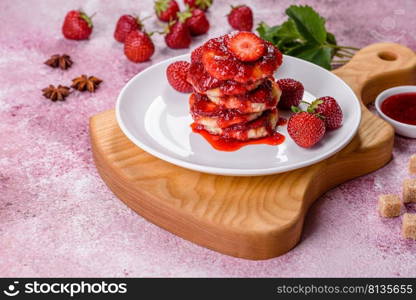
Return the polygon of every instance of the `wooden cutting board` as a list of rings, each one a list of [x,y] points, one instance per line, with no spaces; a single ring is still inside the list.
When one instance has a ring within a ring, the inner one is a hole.
[[[313,202],[325,192],[337,185],[351,179],[371,172],[378,169],[390,161],[392,154],[394,132],[391,126],[370,112],[362,104],[362,120],[358,133],[349,145],[333,156],[321,162],[311,166],[281,174],[258,177],[236,177],[209,175],[181,168],[151,156],[130,142],[117,126],[114,110],[107,111],[94,116],[90,120],[90,132],[93,155],[99,173],[115,195],[136,212],[155,224],[187,240],[228,255],[250,259],[266,259],[281,255],[293,248],[300,239],[306,213]],[[413,51],[401,45],[390,43],[382,43],[369,46],[359,51],[348,64],[333,72],[347,82],[364,104],[370,103],[380,91],[393,86],[416,83],[416,57]]]

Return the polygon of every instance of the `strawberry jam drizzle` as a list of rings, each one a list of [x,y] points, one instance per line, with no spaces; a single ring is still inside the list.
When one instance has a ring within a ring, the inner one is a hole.
[[[208,40],[203,46],[201,60],[206,70],[214,77],[221,80],[234,80],[241,83],[245,83],[250,80],[256,80],[270,76],[272,76],[274,72],[282,63],[282,55],[280,51],[270,43],[264,40],[266,50],[264,56],[253,62],[244,62],[239,60],[229,49],[227,45],[228,41],[232,37],[233,33]]]
[[[191,63],[189,71],[187,77],[187,81],[192,84],[196,91],[200,93],[204,93],[208,90],[219,88],[222,94],[227,95],[236,95],[243,94],[258,87],[265,80],[250,81],[245,83],[241,83],[231,80],[224,80],[226,81],[219,80],[213,77],[206,71],[201,62],[196,61]]]
[[[409,92],[407,93],[402,93],[390,96],[381,104],[381,109],[386,115],[395,120],[399,122],[412,125],[416,125],[416,92]]]
[[[277,126],[282,126],[286,125],[288,121],[287,120],[287,119],[281,117],[278,119]]]
[[[192,62],[186,80],[191,84],[197,94],[203,94],[207,91],[217,89],[220,96],[236,96],[236,99],[227,99],[223,101],[234,101],[242,104],[239,106],[225,107],[225,104],[220,102],[218,106],[214,104],[206,97],[202,99],[199,95],[192,95],[190,99],[191,113],[197,123],[199,116],[215,117],[220,119],[219,128],[226,127],[222,131],[222,136],[214,135],[205,130],[203,126],[196,123],[191,124],[192,131],[200,134],[216,149],[222,151],[235,151],[247,145],[259,144],[278,145],[284,142],[285,136],[275,131],[277,112],[274,103],[276,99],[272,91],[271,84],[268,77],[274,82],[273,73],[282,63],[282,53],[270,43],[265,41],[266,53],[260,58],[253,62],[242,62],[227,48],[227,41],[232,35],[225,35],[210,40],[192,54]],[[268,108],[273,108],[263,112],[262,116],[252,121],[247,120],[233,125],[227,122],[246,117],[251,108],[251,103],[263,103]],[[260,128],[265,128],[268,133],[267,137],[255,139],[248,139],[248,130]],[[279,118],[279,124],[286,124],[286,120]],[[229,138],[231,136],[240,138],[246,141]],[[262,87],[258,88],[262,83]]]
[[[192,123],[191,126],[193,132],[197,133],[204,137],[207,142],[211,144],[211,146],[217,150],[222,151],[230,152],[238,150],[243,147],[248,145],[261,144],[265,144],[275,146],[283,143],[285,139],[283,135],[275,131],[270,135],[266,137],[262,138],[244,141],[241,141],[233,139],[227,139],[220,136],[213,135],[205,130],[200,128],[197,123]]]

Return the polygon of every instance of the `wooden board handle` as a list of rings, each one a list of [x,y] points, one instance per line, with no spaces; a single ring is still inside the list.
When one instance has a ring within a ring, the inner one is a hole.
[[[416,54],[410,49],[401,45],[393,43],[377,43],[364,48],[356,53],[349,63],[332,72],[343,79],[353,90],[365,105],[375,100],[375,98],[382,90],[399,85],[412,84],[416,83]]]
[[[320,168],[318,173],[325,172],[327,180],[315,182],[316,187],[312,187],[312,193],[318,196],[325,191],[347,180],[375,171],[387,163],[391,159],[394,137],[394,130],[392,126],[369,111],[365,105],[371,103],[381,91],[394,86],[408,84],[416,84],[416,55],[410,48],[394,43],[377,43],[364,48],[357,52],[349,63],[332,72],[344,80],[353,90],[362,102],[362,120],[357,134],[348,146],[334,156],[319,164]],[[338,172],[341,168],[345,172]]]

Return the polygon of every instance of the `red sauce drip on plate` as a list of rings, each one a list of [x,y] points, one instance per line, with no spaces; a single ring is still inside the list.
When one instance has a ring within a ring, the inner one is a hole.
[[[222,151],[226,151],[228,152],[235,151],[247,145],[251,145],[256,144],[278,145],[284,142],[285,138],[281,133],[275,132],[271,135],[266,137],[252,140],[245,141],[241,141],[232,139],[226,139],[219,136],[213,135],[203,129],[198,128],[197,124],[193,123],[191,126],[193,132],[197,133],[204,137],[215,149]]]
[[[278,120],[277,126],[281,126],[286,125],[288,121],[287,120],[287,119],[280,117]]]
[[[416,92],[410,92],[406,93],[402,93],[390,96],[382,102],[381,107],[382,112],[391,118],[399,122],[408,124],[412,125],[416,125]]]

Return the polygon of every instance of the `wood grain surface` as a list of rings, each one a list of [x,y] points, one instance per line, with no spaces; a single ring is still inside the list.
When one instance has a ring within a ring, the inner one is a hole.
[[[107,111],[92,117],[90,121],[90,132],[93,155],[99,173],[115,195],[136,212],[155,224],[187,240],[228,255],[249,259],[266,259],[281,255],[293,248],[300,240],[305,216],[311,204],[332,187],[351,179],[376,170],[390,161],[392,153],[394,132],[391,126],[370,112],[362,105],[363,114],[359,131],[350,144],[338,153],[322,162],[311,166],[281,174],[258,177],[235,177],[204,174],[178,167],[154,157],[140,149],[127,139],[116,123],[114,110]],[[380,91],[393,86],[416,83],[416,57],[413,51],[401,45],[390,43],[382,43],[369,46],[359,51],[348,64],[333,72],[347,82],[364,104],[370,103]]]

